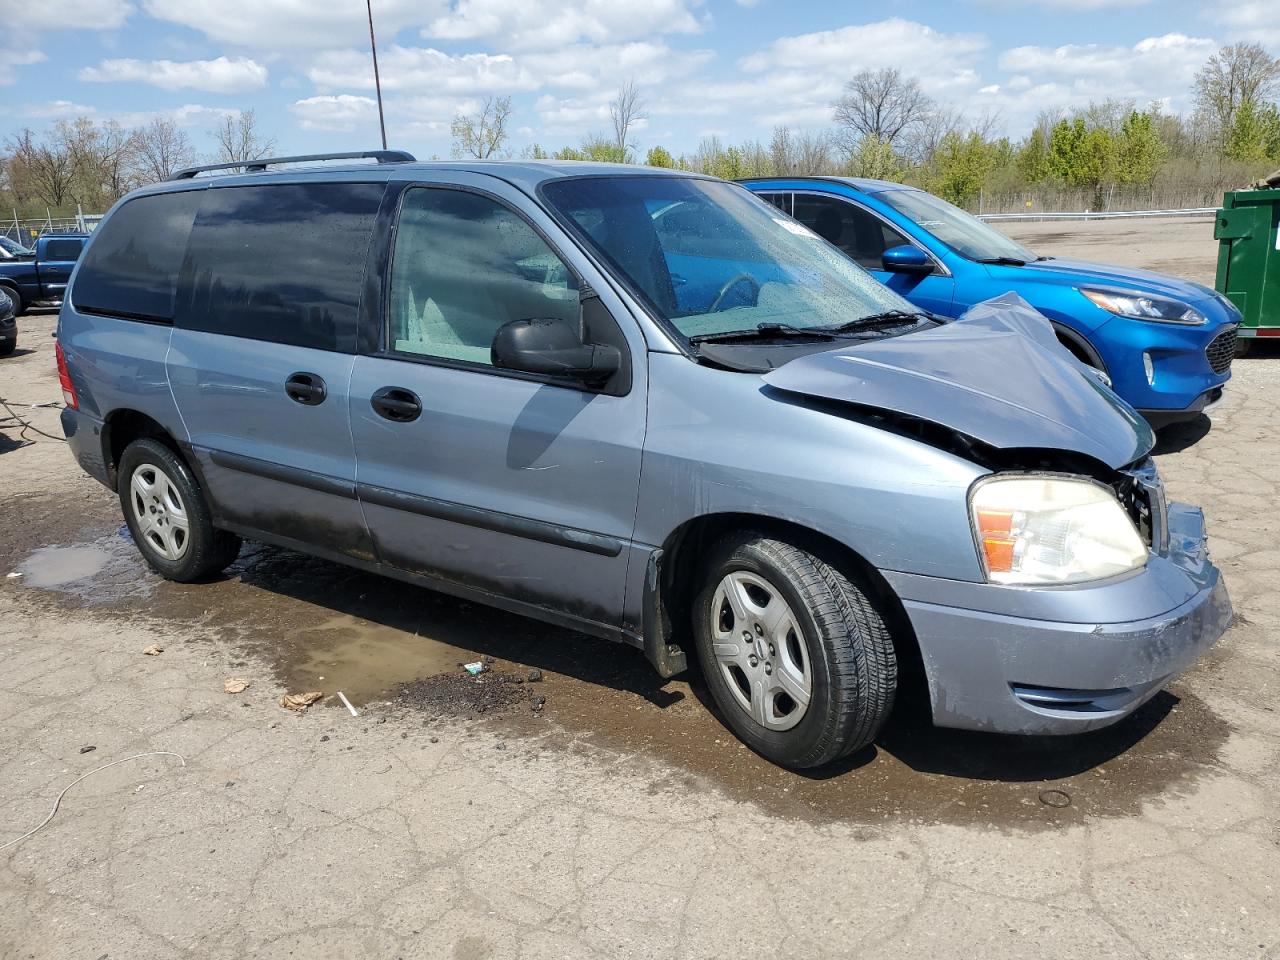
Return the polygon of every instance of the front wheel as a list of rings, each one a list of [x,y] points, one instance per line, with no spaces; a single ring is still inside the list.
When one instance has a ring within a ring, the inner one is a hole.
[[[234,534],[214,529],[210,511],[198,484],[184,463],[169,447],[154,439],[142,439],[129,444],[120,459],[118,489],[125,519],[134,540],[148,565],[166,579],[181,582],[201,580],[219,572],[236,559],[242,542]]]
[[[881,613],[865,592],[844,573],[796,545],[748,531],[722,540],[708,558],[703,586],[695,606],[695,638],[707,683],[728,725],[748,746],[775,763],[792,768],[817,767],[860,749],[872,741],[892,709],[897,682],[897,665],[892,640]]]

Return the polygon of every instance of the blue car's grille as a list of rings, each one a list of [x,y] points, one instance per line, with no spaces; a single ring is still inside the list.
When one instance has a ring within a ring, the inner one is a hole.
[[[1233,326],[1220,334],[1206,347],[1206,356],[1211,367],[1216,374],[1223,374],[1229,370],[1235,355],[1237,336],[1237,328]]]

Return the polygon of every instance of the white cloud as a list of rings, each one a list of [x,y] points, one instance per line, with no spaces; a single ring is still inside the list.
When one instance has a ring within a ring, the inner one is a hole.
[[[425,39],[469,40],[494,38],[510,49],[562,47],[583,40],[603,44],[668,33],[696,33],[703,27],[685,0],[581,0],[573,4],[560,0],[457,0],[448,11],[431,22],[421,33]]]
[[[213,40],[272,50],[287,48],[334,46],[343,43],[367,45],[368,27],[365,4],[355,0],[167,0],[139,0],[148,14],[157,19],[179,24],[201,32]],[[444,10],[444,0],[379,0],[374,4],[375,24],[379,37],[389,39],[402,29],[420,23]]]
[[[109,30],[120,28],[134,9],[129,0],[0,0],[0,21],[6,29],[21,29],[27,31],[51,29],[76,29]]]
[[[1189,87],[1196,72],[1217,48],[1216,41],[1173,33],[1144,39],[1132,46],[1093,44],[1060,46],[1055,48],[1027,46],[1006,50],[999,58],[1000,68],[1011,72],[1030,76],[1041,81],[1064,81],[1077,88],[1083,97],[1149,99],[1175,90],[1181,93]]]
[[[806,72],[819,83],[834,78],[842,82],[861,70],[896,67],[919,79],[926,90],[952,81],[957,73],[970,70],[975,60],[988,46],[987,38],[979,34],[945,34],[923,24],[898,17],[873,23],[780,38],[761,50],[742,59],[741,65],[746,72],[787,71]]]
[[[186,104],[174,109],[150,111],[133,111],[121,114],[112,114],[113,118],[127,128],[144,126],[159,117],[171,120],[179,126],[185,128],[194,128],[199,127],[210,128],[225,117],[238,115],[239,111],[231,108],[213,107],[197,104]]]
[[[379,58],[383,91],[437,91],[458,94],[491,93],[512,93],[534,89],[536,82],[511,56],[480,53],[453,55],[431,48],[412,48],[395,45],[382,52]],[[320,91],[344,89],[373,90],[375,85],[370,57],[363,51],[333,50],[317,55],[306,73]]]
[[[37,119],[57,120],[96,116],[98,112],[95,107],[66,100],[54,100],[40,103],[30,104],[22,108],[20,112],[22,116]]]
[[[1228,30],[1230,39],[1259,42],[1274,49],[1280,46],[1280,19],[1271,0],[1240,0],[1218,6],[1213,15],[1214,21]]]
[[[362,96],[339,95],[335,96],[317,96],[296,101],[289,109],[299,118],[299,124],[303,129],[326,131],[349,132],[370,122],[377,123],[377,105],[374,99]]]
[[[215,59],[190,61],[119,59],[104,60],[98,66],[83,68],[78,75],[80,80],[92,82],[126,82],[145,83],[169,90],[186,88],[228,94],[248,92],[265,88],[268,78],[267,68],[248,58],[230,59],[224,56]]]
[[[31,65],[45,61],[48,57],[42,52],[35,49],[6,49],[0,45],[0,86],[6,86],[15,82],[17,78],[17,68]]]

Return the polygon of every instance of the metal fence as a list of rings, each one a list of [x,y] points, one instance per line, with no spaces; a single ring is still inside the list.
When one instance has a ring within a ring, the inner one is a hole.
[[[1171,217],[1214,216],[1218,211],[1217,207],[1195,207],[1191,208],[1147,210],[1077,212],[1053,212],[1035,211],[1012,213],[986,213],[977,215],[979,219],[992,222],[1027,221],[1072,221],[1106,219],[1137,219]]]
[[[0,235],[19,243],[28,245],[41,235],[49,233],[78,232],[91,232],[102,219],[102,215],[78,213],[75,217],[56,217],[49,215],[42,219],[21,219],[15,212],[8,221],[0,222]]]

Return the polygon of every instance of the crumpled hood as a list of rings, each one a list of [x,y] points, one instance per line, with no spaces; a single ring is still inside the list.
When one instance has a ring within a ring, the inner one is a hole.
[[[1158,295],[1192,304],[1198,304],[1215,298],[1215,291],[1203,285],[1167,275],[1131,267],[1106,265],[1068,259],[1053,258],[1045,261],[1034,261],[1022,267],[1010,268],[1039,280],[1060,283],[1065,286],[1110,288],[1132,290]]]
[[[1147,423],[1059,344],[1049,322],[1017,294],[1011,293],[975,306],[956,321],[916,333],[853,345],[800,357],[762,376],[765,382],[779,390],[890,411],[941,424],[999,449],[1042,448],[1080,452],[1118,469],[1148,454],[1155,440]]]

